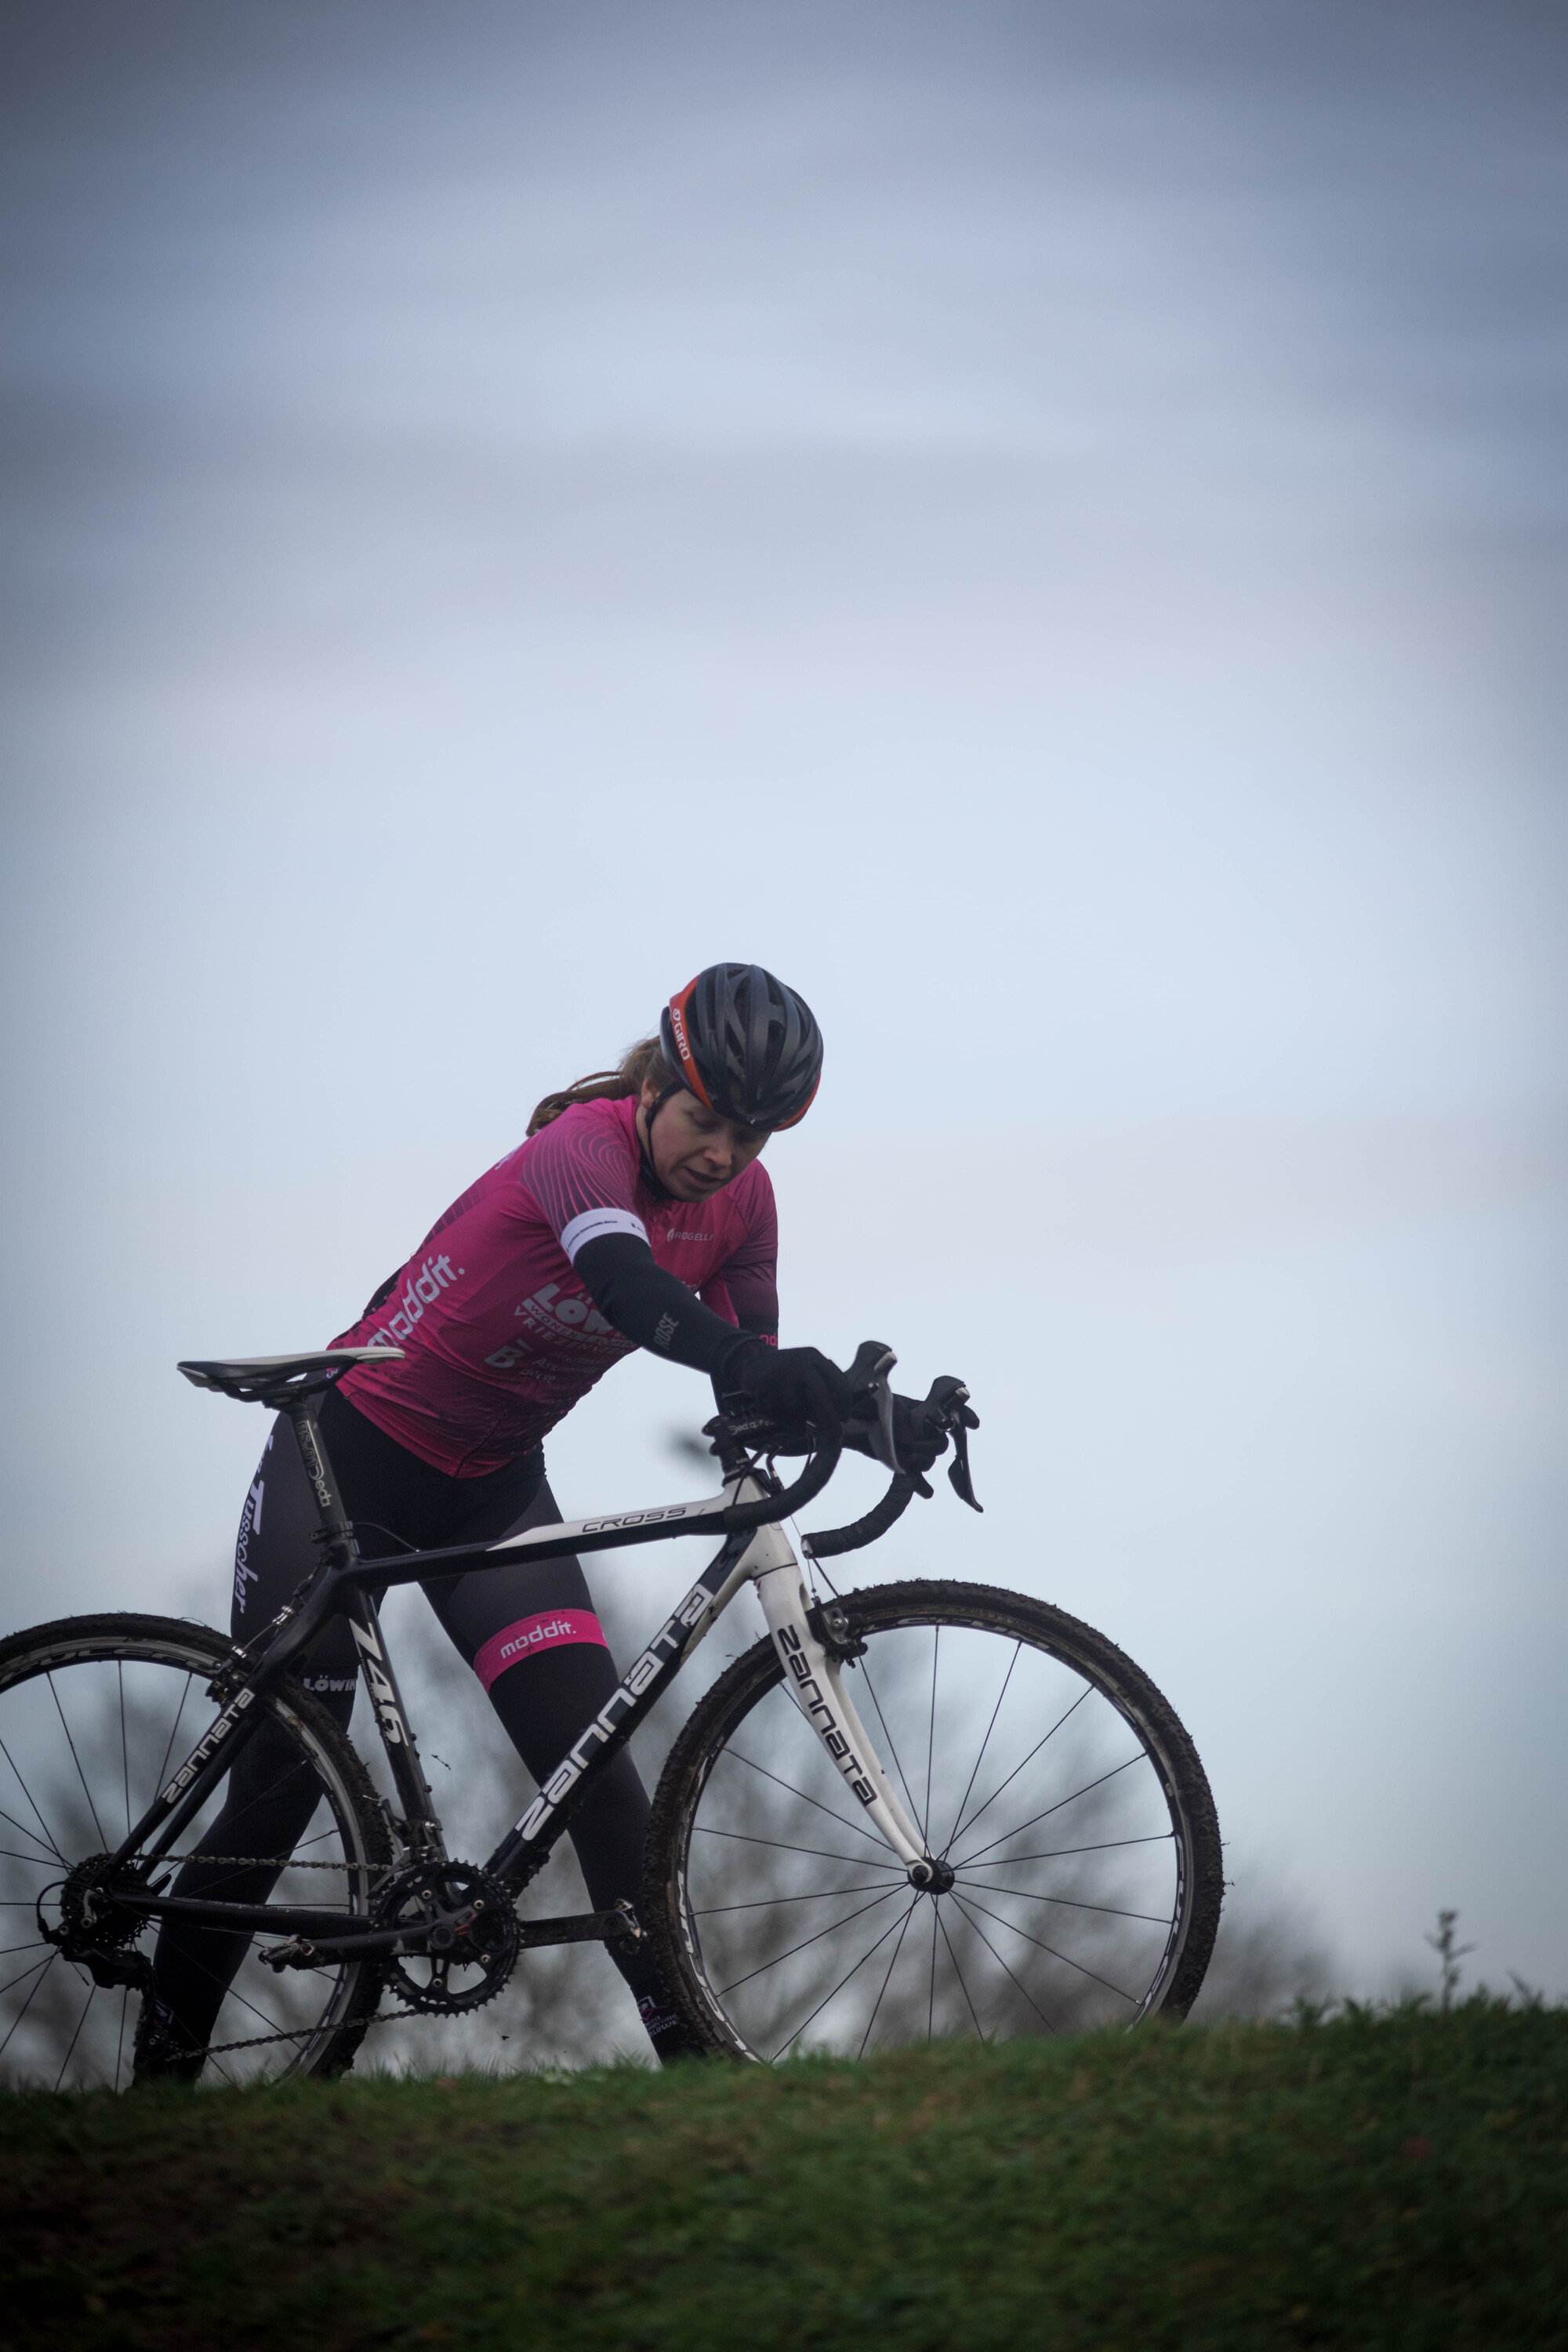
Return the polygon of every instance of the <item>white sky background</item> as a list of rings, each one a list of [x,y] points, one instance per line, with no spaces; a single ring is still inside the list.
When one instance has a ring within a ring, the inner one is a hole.
[[[226,1557],[261,1419],[184,1388],[174,1358],[315,1344],[342,1325],[464,1183],[515,1142],[540,1092],[613,1056],[700,963],[754,956],[808,995],[829,1039],[820,1107],[769,1152],[783,1213],[785,1339],[895,1344],[911,1388],[955,1369],[976,1393],[982,1521],[942,1493],[858,1565],[859,1581],[921,1569],[1026,1587],[1099,1622],[1165,1686],[1205,1754],[1239,1872],[1299,1890],[1361,1987],[1414,1967],[1438,1903],[1458,1905],[1482,1969],[1565,1988],[1563,898],[1564,37],[1540,10],[1411,5],[103,5],[12,11],[4,141],[8,611],[9,1314],[1,1615],[17,1624],[94,1604],[226,1610]],[[641,1360],[617,1372],[550,1448],[568,1510],[691,1490],[666,1434],[705,1411],[694,1376]],[[600,1572],[652,1616],[693,1560],[673,1548]]]

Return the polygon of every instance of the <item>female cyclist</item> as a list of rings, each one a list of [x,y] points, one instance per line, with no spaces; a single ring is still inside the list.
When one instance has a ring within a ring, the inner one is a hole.
[[[542,1439],[620,1357],[641,1346],[709,1376],[717,1395],[764,1406],[772,1417],[857,1439],[845,1375],[816,1348],[777,1348],[776,1219],[772,1187],[758,1158],[770,1134],[804,1118],[821,1079],[822,1036],[804,1000],[759,966],[710,965],[668,1002],[657,1034],[633,1048],[616,1072],[596,1074],[539,1103],[523,1142],[462,1194],[334,1346],[396,1344],[403,1360],[357,1368],[324,1396],[320,1420],[349,1517],[414,1549],[475,1544],[562,1517],[544,1476]],[[489,1569],[425,1587],[437,1618],[474,1671],[528,1770],[542,1780],[619,1679],[579,1562],[568,1559]],[[288,1600],[310,1555],[315,1515],[296,1446],[276,1423],[241,1513],[231,1628],[244,1641]],[[247,1937],[171,1926],[161,1937],[137,2042],[137,2074],[195,2075]],[[595,1908],[637,1900],[648,1803],[635,1762],[623,1750],[574,1820],[571,1833]],[[317,1792],[291,1786],[258,1737],[231,1772],[224,1811],[202,1842],[211,1855],[286,1853],[306,1826]],[[306,1656],[302,1677],[346,1726],[356,1693],[356,1653],[347,1623],[336,1620]],[[651,1958],[616,1958],[660,2059],[685,2053],[685,2031],[664,2001]],[[178,1893],[262,1901],[278,1874],[260,1864],[252,1874],[193,1858],[176,1881]],[[894,1432],[905,1467],[927,1469],[947,1442],[900,1398]]]

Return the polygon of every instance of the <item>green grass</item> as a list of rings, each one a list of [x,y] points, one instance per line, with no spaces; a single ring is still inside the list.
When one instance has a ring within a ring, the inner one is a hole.
[[[1008,2352],[1016,2347],[1473,2347],[1568,2346],[1568,2013],[1476,2000],[1444,2017],[1417,2009],[1310,2022],[932,2049],[850,2064],[814,2059],[773,2071],[729,2066],[413,2082],[368,2079],[251,2095],[159,2091],[125,2099],[25,2096],[0,2101],[6,2281],[3,2333],[16,2346],[190,2347],[605,2347],[714,2352],[804,2347]]]

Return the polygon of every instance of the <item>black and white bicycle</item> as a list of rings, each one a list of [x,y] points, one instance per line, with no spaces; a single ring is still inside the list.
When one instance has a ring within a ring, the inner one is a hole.
[[[651,1937],[669,1998],[710,2051],[771,2061],[809,2048],[848,2054],[936,2036],[1041,2034],[1185,2013],[1201,1984],[1217,1928],[1223,1878],[1215,1807],[1194,1744],[1151,1680],[1102,1635],[1043,1601],[972,1583],[913,1580],[837,1593],[821,1564],[885,1534],[922,1482],[899,1471],[881,1502],[854,1526],[804,1538],[805,1569],[780,1524],[828,1484],[839,1447],[823,1442],[787,1486],[771,1467],[791,1433],[728,1417],[708,1424],[723,1480],[718,1496],[531,1530],[482,1546],[363,1559],[342,1507],[316,1412],[321,1394],[369,1349],[180,1367],[196,1383],[288,1416],[319,1512],[317,1549],[289,1606],[243,1648],[195,1623],[132,1613],[79,1616],[0,1643],[1,2073],[10,2084],[123,2087],[158,1922],[183,1914],[221,1959],[229,1990],[209,2045],[204,2080],[246,2082],[345,2069],[378,2016],[459,2014],[494,1998],[531,1947]],[[383,1637],[374,1591],[433,1575],[689,1536],[721,1538],[714,1556],[482,1866],[449,1856]],[[674,1743],[656,1795],[639,1909],[521,1917],[518,1905],[601,1771],[744,1586],[754,1586],[768,1631],[712,1683]],[[258,1740],[273,1767],[317,1796],[310,1822],[289,1853],[236,1853],[213,1856],[205,1840],[237,1752]],[[359,1755],[295,1670],[332,1614],[350,1621],[396,1799],[379,1798]],[[867,1342],[849,1371],[885,1465],[894,1466],[886,1348]],[[963,1383],[944,1380],[929,1397],[956,1443],[950,1480],[972,1504]],[[174,1892],[179,1864],[195,1853],[231,1874],[200,1898]]]

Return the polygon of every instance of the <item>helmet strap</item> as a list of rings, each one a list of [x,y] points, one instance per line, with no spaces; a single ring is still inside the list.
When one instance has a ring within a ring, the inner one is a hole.
[[[653,1124],[658,1111],[671,1096],[684,1089],[684,1082],[678,1077],[659,1092],[647,1110],[638,1131],[640,1174],[644,1185],[658,1201],[670,1201],[676,1198],[662,1182],[657,1172],[651,1151]]]

